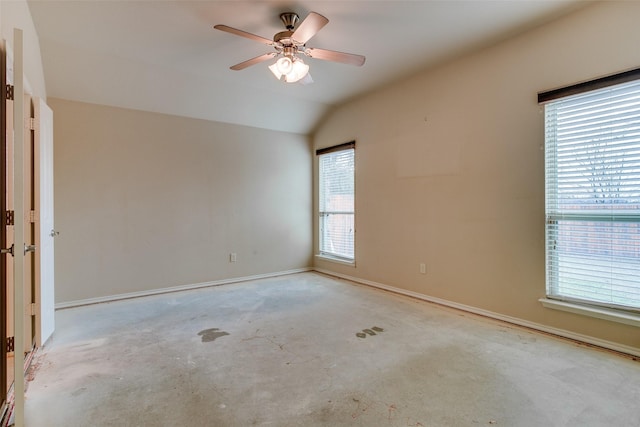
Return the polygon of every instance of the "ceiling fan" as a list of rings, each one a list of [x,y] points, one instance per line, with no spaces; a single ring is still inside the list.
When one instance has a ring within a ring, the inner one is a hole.
[[[231,66],[230,69],[238,71],[273,58],[280,57],[269,68],[278,79],[291,83],[295,82],[308,83],[313,81],[308,73],[309,67],[299,56],[303,55],[317,59],[343,63],[362,67],[365,61],[365,56],[323,49],[306,47],[306,43],[321,29],[329,22],[327,18],[315,12],[310,12],[304,20],[298,25],[299,17],[296,13],[288,12],[280,14],[280,18],[287,30],[275,34],[272,40],[224,25],[214,25],[215,29],[246,38],[274,47],[276,52],[270,52]]]

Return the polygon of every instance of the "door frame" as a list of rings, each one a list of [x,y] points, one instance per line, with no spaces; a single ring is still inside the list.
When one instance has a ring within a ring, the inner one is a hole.
[[[6,128],[6,108],[7,88],[6,75],[7,67],[5,41],[0,39],[0,163],[1,167],[0,180],[0,190],[2,193],[0,197],[0,218],[2,223],[0,227],[0,246],[6,249],[7,237],[5,222],[7,181],[6,172],[7,153]],[[2,384],[2,393],[1,397],[3,412],[7,403],[8,378],[7,371],[7,303],[7,287],[9,286],[6,273],[7,267],[7,256],[0,255],[0,298],[2,302],[0,305],[0,384]]]

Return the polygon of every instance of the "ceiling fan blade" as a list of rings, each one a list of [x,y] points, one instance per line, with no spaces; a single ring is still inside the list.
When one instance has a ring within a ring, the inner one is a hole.
[[[235,65],[229,68],[236,71],[244,69],[248,67],[268,60],[277,56],[277,52],[274,52],[261,55]]]
[[[229,33],[243,37],[269,45],[273,45],[274,43],[272,40],[259,36],[237,29],[224,25],[215,25],[214,27],[215,29]]]
[[[330,21],[327,18],[319,14],[314,12],[310,12],[304,20],[300,23],[298,27],[290,37],[301,44],[304,44],[310,39],[321,29]]]
[[[341,52],[315,48],[308,48],[304,51],[312,58],[337,62],[358,66],[362,66],[365,62],[366,58],[364,56],[360,55],[345,53]]]

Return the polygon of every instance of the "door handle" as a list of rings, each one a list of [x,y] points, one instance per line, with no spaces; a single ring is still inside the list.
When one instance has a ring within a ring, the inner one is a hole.
[[[55,237],[59,235],[60,234],[59,232],[54,230],[53,228],[50,233],[51,238],[52,237]]]
[[[11,256],[14,256],[14,244],[12,244],[10,248],[4,248],[0,249],[0,254],[11,254]]]
[[[27,252],[35,252],[36,248],[36,245],[26,245],[25,243],[24,248],[24,254],[26,255]]]

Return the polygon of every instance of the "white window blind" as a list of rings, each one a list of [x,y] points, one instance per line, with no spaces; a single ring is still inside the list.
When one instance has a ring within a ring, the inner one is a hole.
[[[354,187],[355,151],[353,142],[340,149],[327,149],[325,153],[321,149],[318,154],[319,168],[319,253],[348,261],[354,260]]]
[[[629,310],[640,311],[640,79],[629,82],[553,100],[545,104],[545,170],[546,192],[546,258],[547,292],[549,298],[585,303]]]

